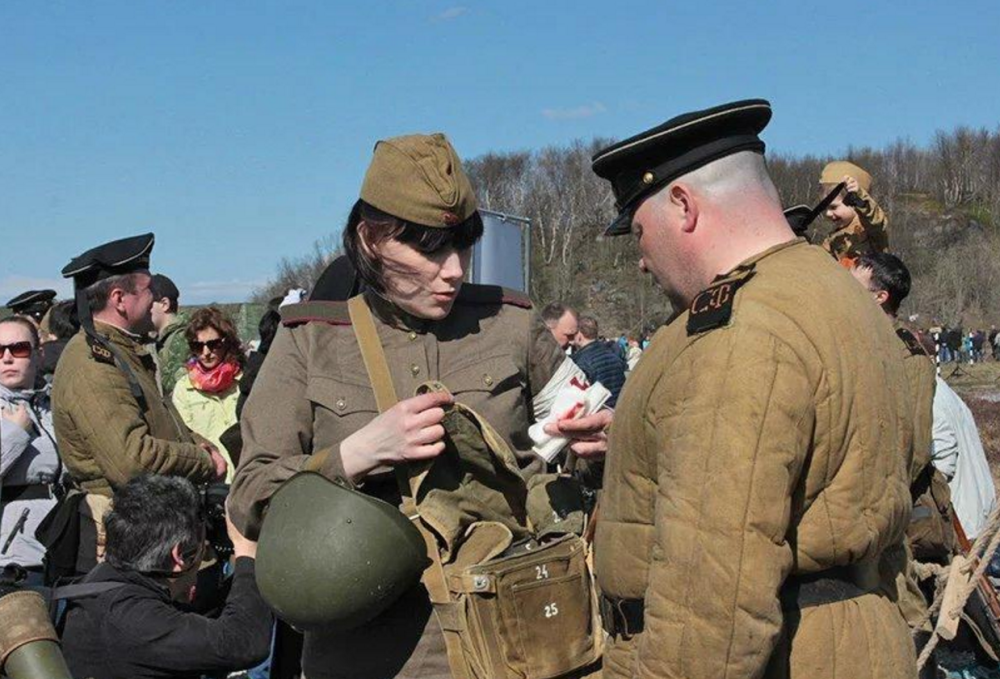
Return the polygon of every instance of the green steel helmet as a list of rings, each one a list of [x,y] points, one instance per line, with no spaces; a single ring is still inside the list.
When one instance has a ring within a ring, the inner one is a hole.
[[[16,679],[73,679],[59,648],[57,635],[50,618],[49,609],[44,599],[38,592],[22,588],[9,581],[2,581],[0,585],[0,676]]]
[[[256,560],[256,578],[262,596],[281,618],[299,630],[343,631],[362,625],[386,609],[419,580],[428,560],[425,541],[417,528],[394,506],[336,483],[317,473],[302,472],[289,479],[271,499],[259,536]]]

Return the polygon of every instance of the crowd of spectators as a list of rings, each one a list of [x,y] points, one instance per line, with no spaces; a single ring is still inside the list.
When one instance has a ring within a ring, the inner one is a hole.
[[[940,325],[935,325],[929,329],[928,334],[936,344],[937,358],[940,363],[960,363],[973,364],[989,360],[995,361],[1000,360],[1000,344],[998,340],[999,333],[995,325],[988,331],[981,329],[964,330],[961,326],[951,327]]]
[[[268,677],[266,659],[271,648],[273,617],[257,590],[254,577],[255,546],[227,524],[233,558],[224,562],[205,548],[210,511],[201,491],[188,478],[142,474],[115,488],[97,536],[78,535],[97,541],[99,562],[93,569],[81,564],[73,548],[68,556],[68,573],[48,536],[66,534],[59,505],[72,491],[53,416],[52,393],[58,380],[55,369],[69,340],[81,330],[74,301],[57,302],[46,293],[44,310],[35,294],[30,315],[15,307],[15,313],[0,319],[0,565],[4,581],[30,587],[61,586],[59,628],[67,661],[75,676],[106,677],[200,677],[210,673],[244,672],[246,677]],[[270,307],[261,321],[261,341],[256,352],[240,338],[232,318],[215,306],[180,314],[178,288],[167,276],[149,276],[149,309],[139,309],[143,291],[133,283],[136,308],[123,333],[146,346],[164,401],[170,401],[183,424],[219,458],[217,482],[230,482],[239,454],[237,405],[250,389],[241,390],[244,367],[251,363],[255,374],[278,327],[278,312]],[[88,493],[79,504],[81,515],[93,510]],[[102,318],[98,302],[94,320]]]

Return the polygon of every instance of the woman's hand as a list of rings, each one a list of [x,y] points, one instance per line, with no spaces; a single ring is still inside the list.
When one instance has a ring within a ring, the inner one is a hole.
[[[359,480],[379,466],[392,466],[401,462],[423,460],[437,457],[444,449],[444,428],[441,424],[445,414],[443,407],[453,402],[452,396],[446,393],[434,392],[403,400],[377,417],[367,425],[341,442],[340,451],[345,473],[350,480]]]
[[[12,404],[9,408],[0,408],[0,417],[20,427],[27,432],[31,433],[33,427],[33,423],[28,412],[26,405],[23,403]]]
[[[546,425],[544,429],[546,433],[570,439],[569,449],[581,459],[603,459],[608,449],[608,439],[606,431],[612,422],[613,411],[605,408],[593,414],[575,419],[570,419]]]

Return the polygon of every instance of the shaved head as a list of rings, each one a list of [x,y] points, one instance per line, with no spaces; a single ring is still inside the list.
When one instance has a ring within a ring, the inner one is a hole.
[[[675,184],[686,184],[707,199],[713,201],[724,201],[730,199],[746,199],[750,197],[772,201],[780,204],[779,194],[768,173],[764,156],[753,151],[744,151],[720,159],[682,176],[672,182],[657,193],[659,200],[669,199],[669,189]]]
[[[783,213],[778,193],[768,173],[764,157],[757,152],[745,151],[722,158],[678,178],[639,205],[633,217],[633,234],[638,238],[641,255],[640,268],[654,276],[666,292],[675,308],[684,307],[719,274],[727,272],[744,260],[770,247],[795,238]]]

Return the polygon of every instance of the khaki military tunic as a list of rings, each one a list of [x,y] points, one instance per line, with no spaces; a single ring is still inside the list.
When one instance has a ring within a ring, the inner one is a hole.
[[[915,334],[901,322],[897,320],[897,333],[906,348],[905,366],[914,408],[914,452],[910,470],[911,494],[914,501],[914,508],[907,534],[918,560],[944,564],[949,562],[954,551],[956,539],[952,522],[951,494],[947,479],[932,465],[933,443],[933,409],[937,371],[935,363]]]
[[[834,231],[825,238],[821,246],[837,260],[854,260],[863,254],[880,253],[888,251],[888,218],[876,201],[863,189],[859,188],[857,194],[862,204],[855,208],[856,216],[848,225]]]
[[[913,450],[910,472],[911,484],[926,466],[931,463],[933,443],[933,403],[936,386],[936,365],[916,336],[902,321],[896,320],[896,332],[904,347],[904,366],[914,413],[913,423],[914,427]]]
[[[52,396],[54,425],[63,462],[73,479],[87,492],[110,497],[113,489],[139,473],[156,473],[183,476],[197,482],[210,481],[214,476],[214,465],[209,454],[201,449],[170,403],[161,398],[157,380],[155,362],[147,346],[137,338],[113,326],[96,322],[96,330],[118,348],[138,380],[145,398],[145,405],[138,403],[132,394],[126,375],[100,345],[93,347],[84,333],[78,333],[67,344],[55,373]]]
[[[915,675],[915,657],[909,631],[893,602],[876,593],[881,551],[899,540],[908,521],[910,505],[905,457],[911,443],[906,408],[897,398],[906,389],[898,341],[888,320],[846,270],[836,265],[823,250],[799,239],[773,248],[745,262],[694,300],[691,308],[658,333],[624,389],[616,411],[604,481],[604,497],[595,546],[596,574],[602,594],[616,599],[644,599],[644,629],[633,636],[613,635],[604,656],[604,677],[744,678],[767,677],[904,679]],[[779,597],[790,578],[837,568],[851,571],[858,586],[870,594],[809,607],[783,606]]]
[[[243,454],[229,498],[234,525],[251,538],[258,534],[264,510],[272,494],[316,452],[336,447],[377,416],[377,407],[346,307],[342,302],[312,302],[283,310],[283,327],[276,337],[242,414]],[[532,420],[532,398],[550,381],[566,357],[525,298],[501,297],[499,288],[465,284],[450,316],[434,323],[412,318],[375,296],[367,295],[399,398],[412,396],[417,386],[428,380],[441,380],[459,401],[479,412],[503,436],[522,461],[526,475],[539,467],[526,431]],[[408,677],[450,677],[443,642],[425,590],[420,585],[371,623],[343,635],[306,634],[303,668],[308,679]],[[400,502],[393,474],[368,476],[361,489],[391,502]],[[334,450],[322,472],[332,478],[343,476],[341,457]]]
[[[936,368],[913,333],[897,319],[895,324],[906,381],[906,400],[911,411],[912,435],[912,446],[905,456],[911,488],[931,460],[933,409],[933,399],[936,381]],[[904,534],[896,545],[891,546],[884,552],[882,566],[884,583],[883,592],[896,603],[907,624],[914,628],[921,624],[924,631],[930,631],[927,615],[927,602],[919,587],[911,550]],[[913,529],[913,514],[907,532]]]

